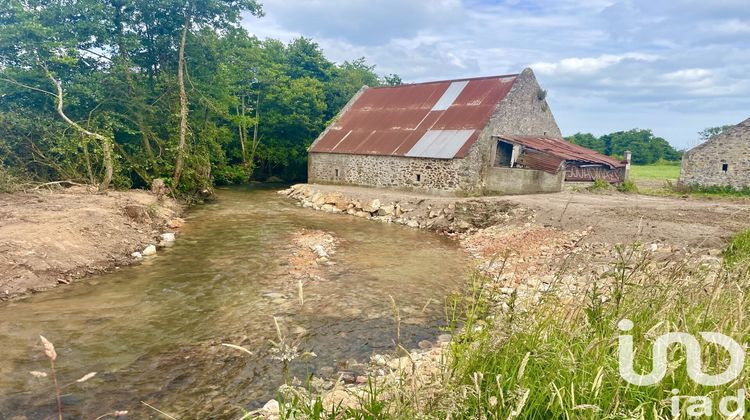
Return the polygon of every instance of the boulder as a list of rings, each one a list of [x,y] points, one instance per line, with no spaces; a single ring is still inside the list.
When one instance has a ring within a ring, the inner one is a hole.
[[[379,216],[386,216],[393,215],[395,211],[395,207],[391,204],[389,205],[381,206],[377,213],[378,213]]]
[[[330,204],[324,204],[321,206],[321,210],[327,212],[334,213],[332,212],[337,212],[341,211],[337,209],[334,205]]]
[[[276,399],[271,399],[273,400],[269,400],[262,408],[261,411],[264,415],[269,416],[278,416],[280,412],[280,407],[278,401],[274,400]]]
[[[444,216],[440,216],[434,219],[433,219],[429,226],[430,229],[439,232],[445,232],[449,230],[451,225],[450,221]]]
[[[319,192],[315,192],[310,199],[311,202],[314,206],[319,207],[325,204],[325,195]]]
[[[171,232],[166,232],[168,233],[163,233],[161,236],[162,241],[166,243],[170,243],[176,241],[175,234]]]
[[[156,254],[157,252],[156,246],[152,244],[150,245],[149,245],[142,251],[142,255],[145,256],[151,256]]]
[[[380,200],[378,199],[374,199],[364,204],[362,208],[364,212],[372,213],[376,212],[380,209],[381,205]]]
[[[143,258],[143,255],[139,252],[136,251],[131,254],[131,256],[137,260],[139,260]]]

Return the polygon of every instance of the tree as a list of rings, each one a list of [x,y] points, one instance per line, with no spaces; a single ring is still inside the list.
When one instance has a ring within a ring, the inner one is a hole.
[[[100,192],[108,189],[114,173],[114,161],[110,137],[86,129],[68,117],[64,110],[64,94],[62,83],[49,67],[54,66],[61,72],[71,72],[77,70],[73,67],[82,59],[80,53],[90,47],[91,41],[81,38],[79,33],[58,31],[48,25],[56,19],[63,24],[70,22],[70,16],[83,15],[90,10],[90,4],[84,2],[67,4],[48,3],[28,4],[10,0],[1,0],[0,7],[3,11],[0,15],[0,23],[5,29],[0,36],[0,68],[9,67],[19,70],[18,76],[37,80],[31,84],[19,82],[11,71],[4,71],[0,80],[30,91],[49,95],[55,97],[55,110],[65,123],[83,135],[94,138],[100,142],[103,152],[104,175],[99,186]],[[43,75],[54,87],[54,92],[49,92],[39,79]],[[84,33],[91,29],[85,25],[80,25]]]
[[[185,88],[185,73],[186,69],[185,50],[187,35],[194,24],[199,27],[209,27],[213,29],[225,29],[238,23],[241,17],[240,12],[247,11],[256,16],[262,15],[262,10],[259,3],[254,0],[186,0],[183,5],[182,15],[184,20],[180,38],[177,68],[177,81],[179,89],[180,110],[179,141],[173,179],[173,187],[178,187],[182,174],[186,151],[186,140],[188,128],[188,100]]]
[[[699,142],[704,142],[716,135],[723,133],[727,129],[733,127],[732,125],[722,125],[724,126],[710,127],[706,128],[698,132],[699,138]]]
[[[190,194],[210,188],[213,183],[247,182],[250,177],[280,176],[289,180],[305,179],[307,147],[362,86],[401,82],[394,74],[381,79],[363,57],[338,64],[327,59],[316,42],[303,37],[286,44],[274,39],[258,40],[239,25],[242,11],[261,16],[260,4],[249,0],[67,0],[59,3],[40,0],[0,0],[0,161],[13,170],[41,180],[65,179],[122,187],[148,187],[154,178],[165,178],[182,193]]]
[[[403,84],[402,78],[397,74],[389,74],[384,76],[383,77],[381,83],[382,85],[393,86],[398,86]]]
[[[640,164],[649,164],[658,162],[659,160],[676,161],[681,158],[681,154],[663,138],[654,136],[652,130],[633,129],[628,131],[620,131],[597,137],[589,133],[578,133],[565,139],[569,141],[610,156],[623,157],[625,152],[630,150],[633,154],[633,163]]]

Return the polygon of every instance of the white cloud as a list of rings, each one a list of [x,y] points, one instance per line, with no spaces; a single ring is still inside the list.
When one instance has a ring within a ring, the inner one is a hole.
[[[532,69],[541,74],[550,75],[591,75],[599,72],[602,70],[627,60],[640,61],[644,61],[648,62],[657,60],[658,56],[652,54],[634,53],[627,53],[619,55],[606,54],[595,57],[573,58],[565,58],[556,62],[539,62],[531,65]]]
[[[679,0],[664,2],[649,0],[439,0],[385,0],[378,2],[359,0],[263,0],[267,16],[261,19],[247,18],[244,24],[251,32],[288,41],[298,36],[311,37],[320,44],[329,58],[339,62],[365,56],[379,73],[397,73],[406,81],[421,81],[485,75],[515,73],[530,65],[536,72],[541,84],[548,90],[551,107],[565,134],[581,131],[605,132],[636,127],[650,128],[679,145],[695,137],[696,132],[706,127],[738,122],[750,116],[750,8],[745,0],[723,0],[719,3],[700,0]]]

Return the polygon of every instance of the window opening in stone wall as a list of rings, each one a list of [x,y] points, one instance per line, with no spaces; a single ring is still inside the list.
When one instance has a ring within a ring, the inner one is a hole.
[[[727,163],[723,163],[725,164],[722,164],[722,171],[724,172],[728,172],[729,166]]]
[[[421,182],[421,174],[416,174],[416,180],[417,182]]]
[[[501,167],[509,167],[511,166],[513,151],[513,144],[501,141],[497,142],[496,150],[494,166]]]
[[[336,169],[335,170],[335,177],[337,177],[337,179],[340,175],[340,172],[338,168]]]

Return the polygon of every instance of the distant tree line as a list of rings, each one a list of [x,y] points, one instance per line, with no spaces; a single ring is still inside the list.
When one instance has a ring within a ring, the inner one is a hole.
[[[316,42],[303,37],[286,44],[274,39],[259,40],[240,26],[242,14],[262,16],[261,5],[254,0],[72,0],[63,2],[39,0],[0,0],[0,166],[34,179],[82,181],[99,184],[101,189],[148,186],[154,178],[162,178],[178,190],[190,192],[212,187],[213,183],[237,183],[276,175],[286,180],[304,179],[306,172],[306,148],[362,85],[401,84],[397,74],[379,78],[363,58],[337,65],[326,58]]]
[[[597,137],[589,133],[578,133],[565,139],[571,142],[589,148],[609,156],[623,157],[625,151],[632,151],[634,164],[650,164],[662,161],[679,161],[681,157],[681,152],[677,150],[663,138],[654,136],[651,130],[637,129],[627,131],[621,131]]]

